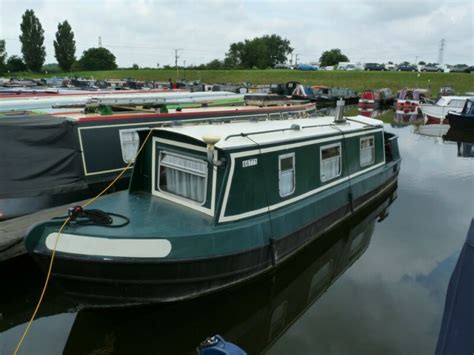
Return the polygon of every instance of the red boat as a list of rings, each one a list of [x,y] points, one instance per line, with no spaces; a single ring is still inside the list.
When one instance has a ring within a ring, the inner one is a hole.
[[[394,102],[394,96],[392,92],[389,88],[381,88],[383,89],[370,90],[364,91],[361,96],[359,100],[358,106],[361,108],[368,108],[379,107],[389,105]]]
[[[398,97],[396,101],[396,120],[400,122],[411,122],[415,121],[418,117],[419,113],[419,107],[420,103],[424,103],[426,98],[429,96],[429,91],[426,89],[403,89],[398,93]]]

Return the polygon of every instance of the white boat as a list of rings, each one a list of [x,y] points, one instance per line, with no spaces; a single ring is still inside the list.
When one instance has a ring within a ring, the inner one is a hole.
[[[86,95],[80,94],[76,95],[40,96],[33,96],[17,98],[0,98],[0,111],[16,111],[29,110],[45,112],[51,112],[56,107],[65,107],[82,106],[93,103],[98,104],[114,104],[119,105],[142,104],[171,104],[194,103],[205,103],[218,100],[243,99],[244,95],[235,93],[222,91],[216,92],[177,92],[173,91],[167,92],[154,92],[142,91],[144,92],[122,93],[95,93],[91,95]]]
[[[448,111],[457,112],[461,112],[467,99],[470,97],[466,96],[443,96],[434,104],[421,104],[420,109],[425,119],[425,123],[429,124],[436,123],[436,124],[443,123],[447,123],[446,118]]]

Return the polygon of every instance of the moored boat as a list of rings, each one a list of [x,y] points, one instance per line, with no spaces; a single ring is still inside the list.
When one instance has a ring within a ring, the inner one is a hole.
[[[468,96],[443,96],[434,104],[427,104],[429,103],[420,104],[419,107],[425,119],[425,124],[448,124],[447,116],[448,112],[461,112],[467,99],[470,97]]]
[[[396,186],[400,160],[396,136],[384,131],[382,122],[361,116],[343,119],[340,107],[335,121],[332,116],[289,120],[187,125],[175,127],[164,127],[140,133],[145,145],[135,164],[129,190],[105,196],[94,205],[96,209],[114,213],[109,228],[80,217],[66,228],[58,241],[53,277],[69,295],[83,300],[88,305],[119,305],[182,300],[217,291],[256,276],[275,267],[333,226],[346,219],[374,199]],[[26,239],[27,250],[43,268],[47,268],[62,220],[54,220],[34,225]]]
[[[315,112],[315,105],[310,103],[302,104],[294,104],[289,100],[284,106],[262,107],[249,105],[243,106],[194,107],[186,108],[178,107],[157,112],[154,108],[148,110],[141,107],[133,110],[128,106],[118,106],[116,112],[112,111],[110,106],[100,105],[88,108],[90,113],[73,112],[56,115],[29,115],[11,114],[0,118],[0,144],[4,153],[0,157],[0,165],[6,168],[0,170],[0,220],[12,218],[37,211],[42,209],[85,199],[96,193],[105,186],[128,164],[135,154],[139,139],[137,131],[165,125],[205,121],[220,122],[230,120],[245,120],[280,119],[290,117],[306,117]],[[131,168],[115,186],[119,190],[128,187]]]
[[[464,130],[474,130],[474,98],[468,98],[465,102],[464,106],[461,112],[458,113],[449,111],[446,117],[449,122],[450,127],[457,129]]]
[[[237,102],[243,103],[244,95],[228,92],[197,92],[171,91],[165,92],[161,90],[137,90],[132,92],[98,92],[90,93],[58,94],[45,96],[7,97],[0,98],[0,112],[17,111],[33,111],[41,113],[51,113],[64,111],[63,108],[70,112],[74,109],[82,109],[86,106],[93,104],[114,105],[134,105],[155,106],[167,104],[206,103],[233,99]]]
[[[392,104],[394,100],[394,96],[392,92],[389,88],[384,88],[380,89],[372,90],[367,90],[362,93],[358,103],[359,108],[369,108],[385,106]]]
[[[354,104],[358,102],[359,98],[357,92],[351,89],[347,88],[332,87],[322,86],[312,86],[311,88],[313,91],[314,100],[318,105],[331,104],[335,104],[337,100],[343,99],[346,103],[350,104]]]
[[[419,112],[418,106],[422,103],[426,101],[424,100],[428,97],[429,91],[425,89],[402,89],[398,94],[396,102],[396,120],[399,122],[414,122],[418,118]]]

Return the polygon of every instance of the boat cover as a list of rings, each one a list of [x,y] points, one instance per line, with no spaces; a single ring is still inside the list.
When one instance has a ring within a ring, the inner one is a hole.
[[[474,339],[473,335],[474,323],[474,219],[472,219],[467,238],[460,255],[454,271],[451,277],[448,289],[444,313],[436,351],[436,355],[461,354],[474,354]]]
[[[83,170],[79,145],[77,139],[77,129],[74,123],[65,119],[44,115],[29,115],[0,116],[0,199],[5,198],[31,197],[46,194],[50,195],[83,189],[87,187],[83,179]]]

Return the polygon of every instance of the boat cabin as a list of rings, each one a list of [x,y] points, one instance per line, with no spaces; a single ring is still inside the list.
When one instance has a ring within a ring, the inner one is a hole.
[[[465,102],[463,109],[461,113],[462,116],[469,117],[474,119],[474,100],[472,99],[467,99]]]
[[[437,106],[444,106],[455,109],[459,109],[463,108],[466,102],[466,100],[470,97],[464,96],[442,96],[436,103]]]
[[[161,128],[153,130],[144,151],[137,160],[130,188],[131,192],[144,192],[207,215],[217,223],[233,222],[288,208],[309,196],[324,192],[330,188],[370,173],[398,155],[398,151],[385,147],[387,136],[380,121],[360,116],[336,125],[331,117],[255,122],[244,122],[210,125],[190,125],[179,127]],[[148,132],[140,132],[143,139]]]

